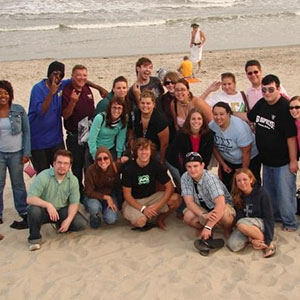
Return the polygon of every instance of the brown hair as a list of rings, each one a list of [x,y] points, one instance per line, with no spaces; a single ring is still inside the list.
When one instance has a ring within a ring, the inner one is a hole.
[[[10,82],[5,80],[1,80],[0,83],[0,88],[4,89],[7,92],[9,96],[9,106],[11,106],[11,104],[14,98],[14,94],[12,86]]]
[[[290,103],[293,101],[297,100],[300,101],[300,96],[295,96],[291,98],[289,102]]]
[[[187,116],[182,128],[182,132],[183,132],[188,135],[192,133],[191,128],[190,121],[193,113],[199,113],[201,116],[203,120],[203,123],[200,130],[199,135],[201,136],[207,134],[207,133],[209,129],[207,124],[205,121],[204,115],[203,114],[200,108],[195,107],[190,110]]]
[[[77,70],[87,70],[87,69],[84,65],[78,64],[74,66],[72,70],[72,74]]]
[[[238,187],[236,183],[236,176],[242,173],[246,174],[252,181],[252,188],[256,182],[256,179],[254,175],[250,169],[246,168],[239,168],[238,170],[237,168],[234,174],[232,188],[231,192],[233,200],[234,205],[240,208],[244,207],[243,206],[243,201],[241,195],[242,197],[243,193]]]
[[[166,73],[163,80],[163,84],[165,85],[168,77],[171,81],[176,83],[180,78],[177,72],[170,71]]]
[[[116,83],[121,82],[125,82],[128,87],[128,82],[126,78],[123,76],[118,76],[118,77],[114,79],[113,84],[113,89],[115,87]]]
[[[149,146],[150,144],[151,153],[151,157],[154,157],[156,151],[156,147],[154,143],[150,140],[146,138],[139,138],[134,141],[132,152],[133,150],[133,155],[136,160],[137,156],[137,153],[139,148],[145,148]]]
[[[155,105],[156,101],[155,96],[153,92],[151,90],[147,89],[146,89],[144,90],[143,90],[141,94],[140,99],[145,98],[151,98],[152,101]]]
[[[234,83],[236,83],[236,79],[234,74],[229,72],[225,72],[227,73],[222,73],[221,76],[221,80],[225,79],[226,78],[231,78],[232,79]]]
[[[120,117],[122,125],[122,128],[126,127],[127,123],[127,114],[126,105],[125,101],[118,97],[114,97],[109,103],[106,113],[106,127],[108,127],[112,128],[112,126],[111,126],[113,121],[112,120],[111,109],[113,104],[121,105],[123,108],[122,112]]]
[[[189,84],[187,80],[183,78],[179,78],[181,79],[177,80],[176,84],[180,83],[184,85],[186,85],[184,86],[188,89],[189,93],[189,101],[191,101],[193,97],[193,95],[190,91],[190,89]]]
[[[55,162],[56,161],[58,156],[60,156],[69,157],[70,159],[70,164],[72,164],[73,160],[73,158],[72,153],[68,150],[62,149],[60,149],[56,151],[54,155],[53,162]]]
[[[136,63],[135,68],[136,70],[136,74],[138,74],[137,67],[139,67],[143,65],[149,65],[151,64],[152,66],[152,62],[149,58],[145,57],[141,57],[141,59],[140,57]]]

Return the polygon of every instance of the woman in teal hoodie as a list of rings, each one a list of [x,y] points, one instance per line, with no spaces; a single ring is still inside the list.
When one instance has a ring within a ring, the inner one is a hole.
[[[114,97],[109,104],[106,113],[100,113],[94,118],[89,134],[88,142],[90,153],[95,160],[95,155],[98,148],[100,146],[106,147],[112,153],[114,160],[120,159],[124,150],[127,128],[127,115],[125,103],[121,98]]]

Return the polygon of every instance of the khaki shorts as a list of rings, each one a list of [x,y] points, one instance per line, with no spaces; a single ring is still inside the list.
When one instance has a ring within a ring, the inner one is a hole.
[[[124,201],[122,208],[123,215],[125,219],[129,220],[132,224],[136,223],[136,222],[140,217],[145,216],[145,215],[135,208],[127,203],[128,202]],[[160,191],[162,192],[157,192],[150,196],[145,198],[137,199],[136,199],[142,206],[146,205],[147,206],[157,203],[160,201],[164,193],[164,192]],[[169,211],[167,204],[166,204],[160,209],[159,213],[164,213]]]
[[[234,217],[236,216],[236,213],[233,207],[227,203],[226,203],[225,207],[225,211],[224,214]],[[200,216],[199,219],[200,224],[204,226],[207,222],[207,218],[206,220],[203,216]],[[199,208],[204,212],[202,213],[208,213],[208,211],[202,207]],[[183,213],[185,213],[187,210],[187,208],[186,208]]]

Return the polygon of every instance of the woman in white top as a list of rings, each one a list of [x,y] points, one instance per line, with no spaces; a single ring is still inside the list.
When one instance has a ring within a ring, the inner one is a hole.
[[[212,107],[217,103],[221,101],[229,104],[230,107],[233,112],[244,112],[249,110],[249,105],[245,93],[236,90],[236,80],[234,74],[228,72],[221,74],[221,82],[215,81],[210,85],[208,87],[201,96],[202,99],[205,99],[208,104]],[[213,92],[216,92],[221,85],[223,91],[209,95]]]

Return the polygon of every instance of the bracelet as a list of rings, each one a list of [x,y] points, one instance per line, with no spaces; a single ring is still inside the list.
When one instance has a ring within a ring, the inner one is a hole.
[[[146,208],[146,206],[142,206],[141,210],[140,211],[142,214]]]
[[[212,227],[205,225],[204,228],[211,231],[212,229]]]

